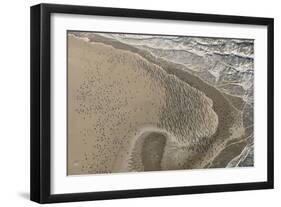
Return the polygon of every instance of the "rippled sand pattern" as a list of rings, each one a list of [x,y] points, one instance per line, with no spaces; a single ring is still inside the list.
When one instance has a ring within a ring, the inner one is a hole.
[[[214,88],[191,74],[179,69],[169,61],[159,60],[145,52],[141,52],[128,45],[105,38],[98,35],[93,35],[91,40],[69,32],[68,37],[68,169],[68,175],[123,172],[207,168],[214,167],[225,167],[231,162],[235,164],[233,158],[239,156],[245,144],[241,141],[246,135],[243,125],[243,115],[237,107],[242,107],[243,101],[234,98],[237,104],[232,104],[224,95]],[[232,149],[229,145],[232,140]]]

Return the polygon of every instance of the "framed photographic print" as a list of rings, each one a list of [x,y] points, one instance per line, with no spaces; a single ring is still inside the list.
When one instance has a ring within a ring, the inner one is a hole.
[[[231,191],[273,188],[273,18],[250,17],[111,8],[46,4],[31,6],[31,200],[42,203],[94,200]]]

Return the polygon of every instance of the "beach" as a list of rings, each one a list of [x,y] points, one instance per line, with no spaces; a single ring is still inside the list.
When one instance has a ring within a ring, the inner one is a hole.
[[[140,171],[187,169],[198,169],[216,167],[226,167],[229,162],[241,153],[247,142],[243,141],[252,133],[246,134],[243,125],[243,115],[240,110],[243,105],[243,101],[235,96],[232,103],[228,96],[198,77],[182,69],[182,65],[158,58],[145,51],[97,34],[85,39],[70,33],[68,37],[68,175],[106,173]]]

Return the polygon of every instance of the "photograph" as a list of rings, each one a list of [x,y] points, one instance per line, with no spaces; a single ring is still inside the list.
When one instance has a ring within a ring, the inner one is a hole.
[[[210,170],[214,168],[249,168],[255,166],[254,105],[255,43],[254,39],[229,38],[225,37],[183,36],[159,34],[146,34],[66,30],[67,52],[67,175],[102,174],[178,170]]]
[[[38,203],[52,203],[162,196],[269,189],[274,189],[274,18],[245,15],[198,13],[111,7],[56,4],[38,4],[30,7],[30,95],[31,123],[30,148],[30,199]]]

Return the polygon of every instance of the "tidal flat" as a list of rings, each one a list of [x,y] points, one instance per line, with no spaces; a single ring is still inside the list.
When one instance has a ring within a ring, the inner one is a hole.
[[[253,104],[250,84],[252,79],[243,74],[250,74],[253,43],[248,40],[242,41],[234,40],[230,43],[223,39],[221,43],[215,39],[199,44],[195,47],[190,39],[155,37],[148,37],[88,32],[68,32],[68,152],[67,156],[68,164],[68,175],[152,171],[236,167],[253,166]],[[224,47],[248,55],[245,59],[218,55],[224,51],[218,44],[229,45]],[[208,52],[208,47],[215,48],[213,52],[214,56],[198,54],[202,47]],[[181,56],[184,48],[189,54],[184,60],[177,58],[172,59],[171,50],[175,57]],[[236,68],[233,78],[228,75]],[[177,49],[179,43],[188,45]],[[229,92],[240,89],[239,93]],[[216,72],[216,76],[212,76],[212,70]],[[230,59],[235,64],[229,65]]]

